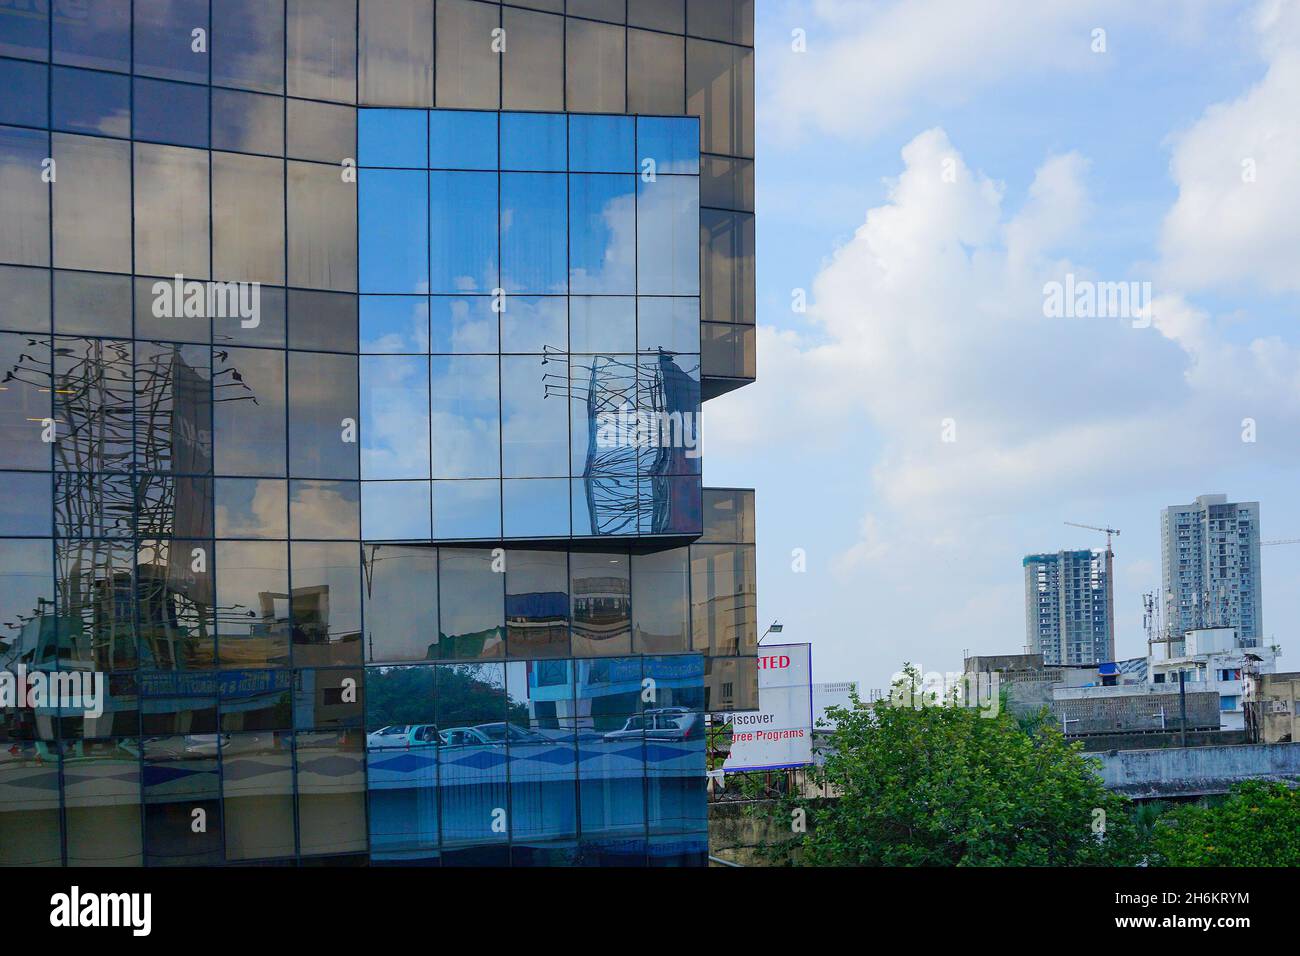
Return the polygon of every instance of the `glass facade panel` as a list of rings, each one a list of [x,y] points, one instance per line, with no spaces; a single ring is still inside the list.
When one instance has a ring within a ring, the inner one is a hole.
[[[693,446],[653,436],[696,437],[700,397],[753,376],[752,60],[745,7],[698,6],[687,26],[685,2],[438,0],[97,0],[0,20],[0,598],[4,663],[102,670],[109,678],[102,717],[15,710],[0,716],[0,863],[175,865],[360,861],[457,864],[700,863],[704,801],[699,707],[754,705],[753,623],[734,602],[753,603],[753,523],[723,532],[722,503],[703,494]],[[751,333],[726,376],[700,378],[701,347],[712,361],[742,327]],[[46,157],[57,161],[57,189],[40,179]],[[190,829],[194,808],[208,816],[203,834]],[[640,700],[647,675],[658,696]]]

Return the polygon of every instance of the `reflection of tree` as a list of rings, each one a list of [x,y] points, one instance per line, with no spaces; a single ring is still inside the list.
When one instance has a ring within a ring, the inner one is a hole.
[[[466,665],[433,665],[371,669],[366,677],[367,725],[373,730],[385,725],[422,724],[436,722],[440,729],[506,721],[526,728],[529,723],[528,708],[522,703],[507,703],[503,683],[503,667],[498,664],[470,664]]]

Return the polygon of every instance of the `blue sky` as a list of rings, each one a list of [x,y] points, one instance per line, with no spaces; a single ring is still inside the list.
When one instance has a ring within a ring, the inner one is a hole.
[[[1261,502],[1264,538],[1300,538],[1300,307],[1300,0],[1241,3],[1158,0],[1139,5],[1111,0],[763,0],[757,23],[759,383],[710,403],[706,416],[706,483],[755,486],[758,491],[760,616],[787,624],[783,639],[813,642],[816,680],[858,679],[865,688],[883,687],[905,659],[927,670],[959,670],[963,652],[1016,653],[1024,643],[1023,554],[1103,544],[1101,536],[1063,526],[1065,521],[1117,526],[1117,654],[1142,654],[1141,593],[1159,589],[1159,508],[1213,492]],[[1042,285],[1070,273],[1102,281],[1151,282],[1150,328],[1126,318],[1052,319],[1042,314]],[[1266,634],[1287,649],[1300,616],[1300,545],[1264,549],[1263,617]],[[794,289],[807,289],[807,312],[791,309]],[[1257,441],[1241,441],[1245,418],[1256,421]],[[795,29],[806,31],[807,52],[790,49]],[[956,442],[940,441],[945,418],[955,424]],[[793,569],[798,548],[806,555],[806,571]]]

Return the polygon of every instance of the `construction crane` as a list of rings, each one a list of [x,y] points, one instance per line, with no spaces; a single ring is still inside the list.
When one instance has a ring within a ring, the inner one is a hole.
[[[1113,551],[1111,543],[1112,535],[1117,536],[1121,533],[1118,529],[1114,529],[1106,527],[1100,527],[1066,521],[1065,524],[1069,526],[1091,530],[1107,534],[1107,554],[1113,556]]]
[[[1282,539],[1262,541],[1260,543],[1261,546],[1270,546],[1281,545],[1300,544],[1300,538],[1296,538],[1294,539]]]

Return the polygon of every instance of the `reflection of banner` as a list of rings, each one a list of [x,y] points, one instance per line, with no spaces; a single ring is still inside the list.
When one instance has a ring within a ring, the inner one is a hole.
[[[172,416],[171,427],[171,463],[174,489],[171,534],[178,539],[204,539],[211,536],[212,482],[208,478],[191,477],[211,474],[212,464],[210,424],[208,420],[211,406],[209,383],[184,361],[177,350],[171,361]],[[190,548],[181,553],[168,553],[168,588],[184,595],[195,603],[210,606],[213,602],[210,574],[194,574]]]
[[[733,731],[730,754],[722,767],[727,771],[759,770],[801,766],[812,763],[811,737],[812,733],[811,650],[809,644],[764,645],[758,658],[759,711],[730,715]]]

